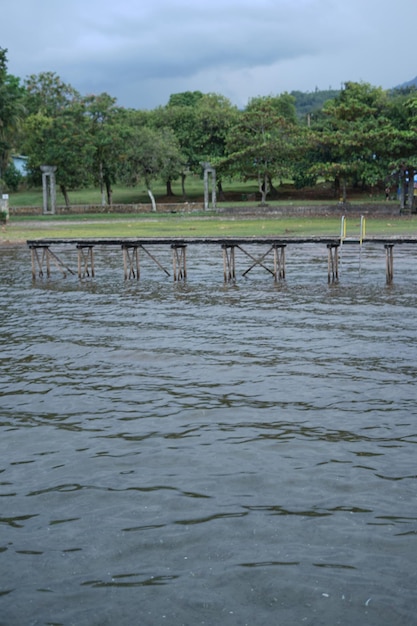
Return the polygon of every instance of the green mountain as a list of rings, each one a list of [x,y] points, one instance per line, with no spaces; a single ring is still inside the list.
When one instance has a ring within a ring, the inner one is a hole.
[[[339,95],[340,90],[319,90],[317,89],[313,92],[309,92],[293,91],[289,94],[294,97],[297,114],[300,118],[304,118],[321,109],[324,103],[328,100],[333,99]]]

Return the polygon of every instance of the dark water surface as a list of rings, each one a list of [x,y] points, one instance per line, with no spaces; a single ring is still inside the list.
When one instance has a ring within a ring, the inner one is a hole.
[[[224,285],[221,252],[202,247],[189,248],[187,284],[175,284],[145,258],[141,281],[124,281],[121,251],[96,251],[96,279],[61,278],[58,273],[32,284],[27,248],[0,250],[1,359],[0,462],[0,625],[8,625],[251,625],[336,625],[409,626],[417,623],[417,292],[416,253],[412,247],[395,247],[395,284],[386,287],[384,250],[370,245],[363,248],[360,273],[358,249],[343,250],[340,284],[327,285],[327,251],[317,246],[288,247],[286,284],[274,285],[269,273],[257,268],[233,285]],[[251,261],[238,260],[239,273]]]

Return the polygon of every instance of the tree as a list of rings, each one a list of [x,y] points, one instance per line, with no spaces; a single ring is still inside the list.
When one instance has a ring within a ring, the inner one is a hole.
[[[28,157],[29,180],[37,185],[40,181],[40,165],[57,166],[56,181],[63,195],[66,207],[70,207],[69,191],[88,185],[92,182],[93,160],[93,147],[87,113],[87,104],[73,87],[65,83],[54,72],[44,72],[37,75],[31,75],[25,81],[25,104],[28,114],[24,126],[24,149]]]
[[[39,113],[48,116],[53,117],[60,111],[64,109],[75,101],[79,101],[81,97],[78,91],[70,85],[63,82],[61,78],[54,72],[42,72],[38,74],[33,74],[26,78],[24,82],[25,92],[25,99],[24,103],[28,115]]]
[[[97,96],[93,95],[84,98],[88,123],[88,133],[91,140],[93,152],[92,171],[94,181],[99,184],[102,198],[102,204],[112,205],[112,185],[116,180],[123,149],[123,111],[116,106],[116,100],[107,94],[103,93]]]
[[[9,163],[11,153],[18,139],[21,122],[24,114],[23,99],[23,95],[24,91],[20,84],[19,79],[7,73],[7,50],[0,48],[0,181]]]
[[[150,117],[149,124],[153,129],[170,128],[174,133],[180,150],[184,157],[182,169],[180,173],[183,199],[186,195],[185,184],[186,176],[189,171],[196,171],[199,160],[199,154],[196,148],[194,139],[196,122],[196,116],[195,107],[190,104],[175,104],[182,101],[180,97],[176,98],[171,96],[169,104],[165,107],[159,107],[152,112]],[[167,195],[172,195],[170,180],[167,180]]]
[[[92,180],[91,174],[94,148],[90,139],[88,121],[85,111],[85,105],[79,102],[75,102],[56,113],[54,117],[50,117],[39,112],[28,117],[26,124],[26,133],[25,149],[28,155],[28,168],[32,180],[38,182],[40,165],[52,165],[57,167],[56,178],[57,183],[64,197],[65,205],[69,208],[70,204],[68,192],[90,184]]]
[[[167,106],[157,108],[151,116],[150,124],[155,128],[169,127],[173,130],[185,159],[183,169],[181,173],[183,198],[185,196],[185,181],[188,171],[201,176],[202,170],[201,163],[212,161],[224,156],[228,132],[237,115],[237,110],[228,99],[218,94],[211,93],[206,94],[197,91],[175,94],[171,95]],[[173,195],[169,179],[167,185],[167,195]],[[217,179],[221,190],[221,176]]]
[[[203,96],[203,93],[200,91],[187,91],[174,94],[171,94],[168,103],[168,107],[180,106],[184,106],[195,107]]]
[[[283,178],[291,174],[291,165],[298,148],[299,129],[295,121],[295,109],[289,106],[290,100],[286,93],[284,98],[278,97],[263,97],[252,99],[245,110],[240,114],[238,122],[232,127],[228,137],[227,146],[227,155],[222,162],[223,167],[228,169],[230,175],[237,175],[244,179],[257,178],[259,191],[261,195],[261,203],[265,203],[273,180],[277,177]]]
[[[201,174],[201,163],[209,162],[216,167],[216,177],[219,195],[223,194],[222,187],[222,173],[221,164],[222,160],[226,155],[227,138],[231,129],[238,119],[238,109],[226,98],[218,94],[211,93],[203,96],[198,102],[195,111],[194,139],[196,159],[199,161],[195,165],[197,171]]]
[[[141,180],[145,182],[146,188],[152,204],[152,209],[156,212],[156,204],[152,188],[154,181],[159,178],[177,178],[183,166],[183,158],[176,138],[172,130],[167,128],[155,129],[145,126],[131,124],[124,130],[124,143],[125,149],[122,167],[122,176],[126,183],[134,186]]]
[[[394,130],[391,135],[388,147],[389,155],[389,174],[387,178],[388,187],[394,181],[399,190],[400,208],[412,210],[414,206],[414,178],[417,171],[417,91],[414,87],[409,89],[396,90],[392,93],[389,103],[389,117]]]
[[[387,146],[393,130],[388,114],[388,102],[387,93],[380,88],[373,87],[366,83],[356,83],[348,82],[338,97],[326,103],[323,108],[324,115],[315,126],[317,155],[317,161],[312,168],[313,173],[335,180],[341,186],[341,201],[346,202],[348,181],[358,181],[371,186],[378,184],[387,174]]]

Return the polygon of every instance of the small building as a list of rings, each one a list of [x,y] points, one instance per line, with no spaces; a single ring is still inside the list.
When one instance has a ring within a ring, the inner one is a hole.
[[[22,176],[26,176],[27,172],[27,164],[28,158],[27,156],[19,155],[16,155],[12,156],[12,161],[14,165],[17,170]]]

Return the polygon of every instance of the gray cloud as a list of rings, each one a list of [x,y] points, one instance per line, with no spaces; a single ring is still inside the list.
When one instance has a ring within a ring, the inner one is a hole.
[[[83,93],[109,92],[124,106],[149,108],[166,103],[171,93],[186,90],[217,91],[241,106],[252,96],[292,90],[337,87],[345,80],[362,80],[388,87],[413,77],[417,69],[404,64],[417,16],[416,0],[397,0],[395,7],[396,15],[404,17],[400,28],[393,24],[393,8],[388,0],[260,0],[214,0],[210,3],[197,3],[193,0],[156,0],[137,6],[129,0],[74,0],[64,3],[53,0],[3,0],[0,30],[0,46],[8,48],[9,71],[23,78],[32,73],[52,70]]]

